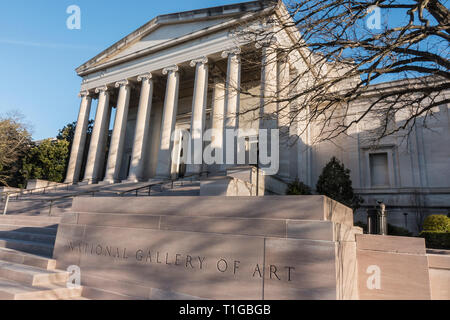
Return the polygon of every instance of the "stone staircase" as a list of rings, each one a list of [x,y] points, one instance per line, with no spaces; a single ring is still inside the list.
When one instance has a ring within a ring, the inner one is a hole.
[[[82,287],[76,288],[67,288],[66,284],[70,273],[56,269],[56,261],[52,258],[58,223],[60,222],[60,217],[24,216],[0,216],[0,300],[39,300],[82,299]]]

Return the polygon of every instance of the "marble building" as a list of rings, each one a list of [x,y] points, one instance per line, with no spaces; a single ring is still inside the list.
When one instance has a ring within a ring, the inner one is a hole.
[[[276,46],[288,46],[301,37],[297,31],[285,30],[276,42],[261,46],[248,40],[236,39],[235,30],[245,25],[264,25],[267,16],[281,20],[283,6],[272,1],[255,1],[245,3],[159,16],[130,34],[76,69],[82,80],[80,93],[81,103],[66,182],[115,183],[126,181],[144,181],[181,176],[187,172],[199,175],[219,173],[224,169],[219,165],[186,166],[170,159],[178,158],[183,149],[179,147],[181,136],[173,141],[172,136],[178,129],[191,131],[193,140],[201,138],[201,133],[210,128],[215,132],[212,143],[216,147],[223,146],[225,128],[261,128],[261,123],[254,112],[243,112],[261,104],[265,114],[277,108],[276,104],[262,103],[258,95],[280,87],[289,82],[290,77],[303,68],[304,62],[294,52],[287,57],[276,56]],[[294,146],[280,146],[280,167],[276,177],[287,183],[297,178],[314,188],[322,169],[332,156],[338,157],[351,171],[353,186],[365,200],[360,214],[363,220],[364,209],[383,199],[391,213],[390,222],[417,231],[416,225],[423,215],[434,213],[447,213],[450,208],[450,183],[445,174],[450,172],[450,112],[449,105],[438,107],[431,131],[417,123],[408,143],[395,136],[385,140],[375,149],[364,143],[363,137],[372,120],[368,119],[366,124],[361,124],[346,136],[331,142],[313,144],[317,131],[313,123],[306,129],[299,124],[288,129],[290,135],[300,137]],[[90,116],[95,110],[95,122],[90,143],[86,149],[86,130]],[[238,94],[237,87],[241,87],[254,95]],[[247,63],[253,59],[271,62],[258,64]],[[283,127],[282,120],[278,119],[274,127]],[[366,102],[362,101],[355,108],[355,113]],[[383,89],[383,84],[373,90]],[[402,84],[392,83],[384,87]]]

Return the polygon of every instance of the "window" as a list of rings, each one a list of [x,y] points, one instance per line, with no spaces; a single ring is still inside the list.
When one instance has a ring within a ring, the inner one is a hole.
[[[388,153],[375,153],[369,155],[370,174],[371,182],[371,187],[385,187],[390,186],[389,176],[388,159]]]

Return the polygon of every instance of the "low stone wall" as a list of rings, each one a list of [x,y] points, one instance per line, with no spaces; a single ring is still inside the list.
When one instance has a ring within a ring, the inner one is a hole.
[[[35,179],[33,180],[28,180],[27,183],[27,190],[34,189],[49,187],[52,187],[61,185],[63,184],[59,183],[43,180]]]
[[[105,297],[100,292],[113,292],[128,297],[146,299],[356,299],[356,253],[355,232],[360,232],[360,228],[352,228],[352,211],[322,196],[296,197],[161,197],[139,198],[78,198],[74,200],[71,214],[66,214],[58,230],[54,254],[58,268],[63,269],[71,265],[80,266],[82,282],[91,298]]]
[[[431,291],[431,298],[434,300],[450,300],[450,251],[446,250],[438,250],[442,253],[427,254],[429,270],[430,281]]]
[[[416,299],[427,300],[431,299],[430,282],[427,257],[424,239],[420,238],[403,237],[370,235],[356,235],[357,252],[358,274],[358,286],[359,298],[365,300],[381,300],[400,299],[409,300]]]
[[[185,299],[394,299],[448,299],[450,264],[447,256],[426,253],[425,243],[423,238],[363,235],[361,229],[353,226],[353,213],[351,209],[324,196],[217,197],[201,197],[77,198],[73,201],[72,212],[65,215],[59,227],[54,252],[58,268],[64,269],[72,265],[80,266],[82,285],[86,286],[85,294],[90,298]]]

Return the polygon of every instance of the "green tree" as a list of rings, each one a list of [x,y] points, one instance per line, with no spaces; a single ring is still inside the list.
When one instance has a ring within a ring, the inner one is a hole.
[[[352,186],[352,182],[350,178],[350,170],[345,168],[343,164],[335,157],[331,159],[324,168],[318,180],[316,187],[316,192],[329,197],[343,204],[353,208],[354,210],[358,208],[362,200],[359,196],[355,195]]]
[[[48,139],[39,144],[32,147],[25,157],[23,163],[22,171],[27,179],[41,179],[56,182],[63,182],[69,153],[69,142],[65,140],[58,140],[54,141]]]
[[[24,179],[20,173],[21,163],[22,159],[29,148],[31,140],[31,136],[27,127],[23,120],[23,116],[18,113],[12,113],[5,115],[0,115],[0,186],[22,187],[24,183]]]

